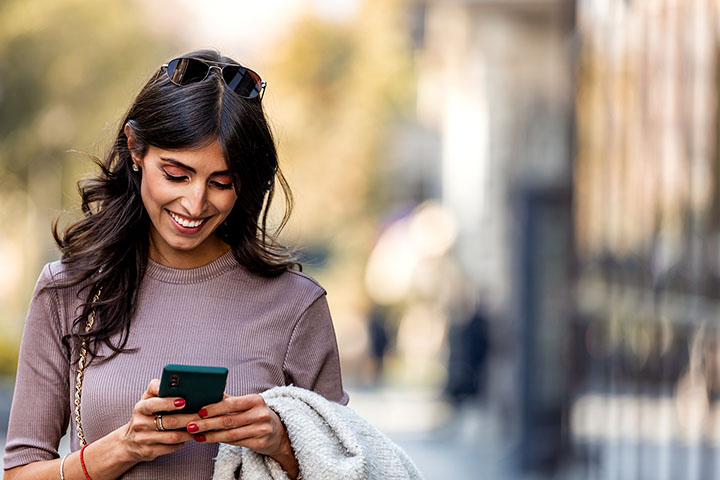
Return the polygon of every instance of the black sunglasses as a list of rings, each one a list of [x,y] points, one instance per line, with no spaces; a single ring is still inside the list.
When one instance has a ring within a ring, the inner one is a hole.
[[[182,86],[203,81],[209,74],[212,69],[217,69],[227,86],[242,97],[249,98],[262,97],[266,84],[256,72],[240,65],[210,62],[193,58],[181,57],[172,60],[162,66],[171,82],[178,86]]]

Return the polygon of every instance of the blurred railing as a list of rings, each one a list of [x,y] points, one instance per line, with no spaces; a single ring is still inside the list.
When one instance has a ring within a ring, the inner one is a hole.
[[[575,226],[578,261],[576,296],[577,313],[573,326],[570,430],[575,450],[588,458],[586,478],[683,479],[713,478],[720,469],[717,449],[720,444],[720,338],[717,325],[720,318],[720,166],[718,159],[718,16],[720,5],[714,2],[661,0],[641,2],[587,0],[578,2],[577,25],[580,42],[577,75],[577,149],[575,163]]]

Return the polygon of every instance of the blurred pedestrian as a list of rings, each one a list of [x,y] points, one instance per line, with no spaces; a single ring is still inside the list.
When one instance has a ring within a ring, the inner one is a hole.
[[[444,393],[453,403],[458,404],[469,398],[483,394],[486,381],[486,371],[485,367],[490,346],[487,315],[482,307],[477,307],[470,317],[464,321],[451,324],[449,331],[449,343],[448,374]]]
[[[389,344],[389,336],[387,322],[387,315],[384,308],[376,304],[371,310],[368,327],[370,343],[369,343],[371,356],[373,361],[373,382],[378,383],[382,375],[384,364],[384,360]]]

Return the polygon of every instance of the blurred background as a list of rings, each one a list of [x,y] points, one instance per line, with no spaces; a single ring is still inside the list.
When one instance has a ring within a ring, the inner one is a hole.
[[[132,98],[159,65],[191,49],[213,47],[258,71],[269,84],[264,100],[279,146],[282,165],[294,191],[297,208],[282,238],[300,248],[305,269],[326,287],[340,347],[344,378],[354,408],[406,449],[428,479],[710,479],[720,475],[720,159],[718,108],[720,80],[720,3],[712,0],[247,0],[163,1],[4,0],[0,5],[0,287],[0,446],[5,438],[19,344],[30,295],[43,264],[60,258],[49,232],[54,218],[63,226],[78,216],[76,181],[94,170],[86,154],[102,156]]]

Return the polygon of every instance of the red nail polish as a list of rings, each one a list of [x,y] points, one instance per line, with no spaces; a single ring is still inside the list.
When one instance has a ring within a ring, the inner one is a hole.
[[[207,410],[205,408],[201,408],[198,412],[198,415],[201,417],[206,417],[208,414]]]
[[[177,407],[183,407],[186,403],[184,399],[180,398],[174,401],[174,405]]]
[[[200,434],[194,436],[194,440],[201,443],[206,441],[206,437],[204,435]]]
[[[190,424],[188,424],[186,428],[189,433],[193,433],[198,431],[199,429],[199,428],[196,424],[192,423]]]

